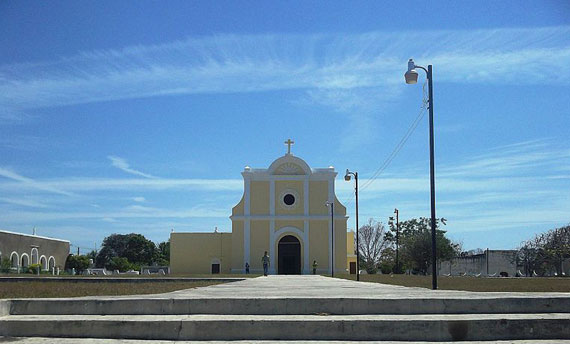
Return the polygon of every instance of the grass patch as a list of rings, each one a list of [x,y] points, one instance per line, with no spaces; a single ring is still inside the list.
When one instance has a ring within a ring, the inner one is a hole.
[[[38,275],[34,274],[30,274],[0,273],[0,277],[19,277],[42,278],[82,278],[116,278],[133,279],[142,278],[146,279],[151,278],[156,279],[179,278],[253,278],[261,276],[263,274],[176,274],[160,275],[156,274],[146,275],[124,275],[126,274],[118,275],[72,275],[62,274],[58,276],[54,276],[50,274],[42,274]]]
[[[77,282],[71,283],[64,281],[51,282],[33,281],[4,282],[0,283],[0,299],[5,298],[50,298],[65,297],[98,296],[136,295],[143,294],[154,294],[170,292],[184,289],[202,287],[221,283],[222,282],[210,281],[168,282],[164,281],[159,283],[151,282],[130,283],[127,279],[125,282],[118,282],[110,283],[102,282],[98,283],[82,282]]]
[[[521,278],[487,278],[465,277],[454,277],[438,276],[438,289],[486,292],[570,292],[570,278],[549,278],[545,277],[533,278],[529,277]],[[421,287],[431,289],[432,283],[432,276],[405,275],[360,275],[360,281],[380,283],[410,287]],[[355,280],[356,275],[346,275],[340,277]]]

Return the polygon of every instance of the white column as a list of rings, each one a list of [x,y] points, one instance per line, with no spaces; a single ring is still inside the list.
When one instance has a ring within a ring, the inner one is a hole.
[[[328,244],[329,258],[329,262],[328,264],[329,268],[329,272],[331,271],[332,263],[333,263],[332,254],[332,246],[333,242],[332,229],[332,223],[330,213],[330,207],[328,207],[328,219],[329,217],[328,224],[328,234],[329,240]],[[334,175],[328,182],[328,201],[330,202],[334,202]]]
[[[310,274],[311,259],[310,255],[309,230],[309,222],[308,220],[304,220],[304,231],[303,235],[304,245],[304,269],[303,273],[306,274]]]
[[[275,220],[272,218],[270,221],[270,228],[269,243],[270,267],[269,272],[270,274],[274,274],[276,273],[275,258],[275,253],[276,255],[275,248]]]
[[[304,214],[305,216],[309,215],[309,183],[308,176],[304,181]]]
[[[309,229],[309,222],[306,218],[304,221],[304,255],[305,259],[304,264],[304,274],[310,274],[311,261],[310,252]],[[309,176],[307,176],[304,181],[304,215],[307,216],[309,215]]]
[[[275,253],[276,255],[275,248],[275,179],[272,177],[269,182],[270,186],[269,190],[270,206],[270,210],[269,208],[271,219],[270,217],[269,240],[269,245],[270,265],[269,274],[275,274]]]
[[[270,186],[269,192],[270,210],[269,208],[270,214],[268,215],[274,216],[275,214],[275,179],[273,178],[271,178],[269,182]]]
[[[242,267],[244,267],[246,262],[250,262],[250,203],[250,180],[247,176],[244,181],[244,189],[245,194],[244,205],[244,218],[245,216],[244,225],[244,261]]]

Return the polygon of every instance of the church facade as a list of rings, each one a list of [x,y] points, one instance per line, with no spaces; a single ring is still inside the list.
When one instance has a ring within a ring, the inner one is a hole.
[[[335,178],[337,174],[333,167],[312,169],[306,162],[290,153],[292,141],[288,140],[289,148],[286,154],[272,162],[268,168],[257,169],[246,166],[243,172],[244,190],[241,200],[233,207],[231,216],[232,228],[231,233],[171,233],[171,273],[244,273],[247,264],[251,273],[263,273],[262,258],[266,250],[270,257],[269,274],[307,274],[312,273],[314,261],[317,265],[317,273],[330,274],[333,264],[335,273],[347,273],[355,261],[353,249],[353,233],[347,233],[347,220],[346,209],[338,200],[335,193]]]

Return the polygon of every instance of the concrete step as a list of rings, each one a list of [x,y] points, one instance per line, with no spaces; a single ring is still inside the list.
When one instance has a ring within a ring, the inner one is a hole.
[[[205,344],[302,344],[308,343],[313,344],[323,344],[327,343],[340,344],[455,344],[456,342],[408,341],[318,341],[308,340],[298,341],[276,340],[219,341],[181,341],[159,340],[114,339],[86,338],[69,338],[29,337],[0,337],[0,342],[7,342],[21,344],[50,344],[54,343],[63,344],[188,344],[192,343]],[[461,344],[570,344],[570,340],[501,340],[499,341],[462,341]]]
[[[449,315],[439,314],[417,315],[207,315],[140,315],[136,316],[118,315],[12,315],[0,317],[0,336],[103,338],[167,340],[333,340],[420,341],[491,340],[515,340],[570,339],[570,313],[541,313],[539,314],[457,314]]]
[[[376,314],[446,314],[515,313],[559,313],[570,312],[570,297],[529,297],[450,298],[375,299],[369,298],[218,298],[214,299],[202,298],[179,299],[173,298],[116,298],[86,299],[80,298],[72,299],[24,299],[7,301],[5,314],[22,315],[28,314],[63,315],[67,314],[104,315],[126,315],[211,314],[290,315],[332,314],[341,315]]]

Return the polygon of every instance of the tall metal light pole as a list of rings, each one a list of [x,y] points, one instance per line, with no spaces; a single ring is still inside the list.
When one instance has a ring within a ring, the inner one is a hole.
[[[396,235],[396,273],[398,273],[400,272],[399,267],[399,212],[397,208],[393,211],[396,215],[396,230],[397,228]]]
[[[432,289],[437,289],[437,269],[436,246],[436,224],[435,201],[435,179],[434,156],[434,141],[433,118],[433,96],[432,73],[432,65],[428,65],[427,69],[414,63],[413,59],[409,59],[408,64],[408,69],[404,76],[407,84],[416,84],[418,79],[418,72],[414,69],[419,68],[425,71],[427,75],[428,85],[428,91],[429,97],[428,101],[429,111],[429,124],[430,158],[430,181],[431,215],[432,256]]]
[[[350,181],[351,177],[351,175],[353,175],[355,179],[355,187],[356,209],[356,252],[357,258],[356,267],[357,281],[359,281],[360,274],[359,271],[359,233],[358,235],[359,227],[358,202],[358,172],[350,172],[347,168],[345,176],[345,181]]]
[[[334,277],[334,252],[335,254],[334,245],[334,202],[328,202],[328,200],[325,204],[331,208],[331,259],[331,277]]]

